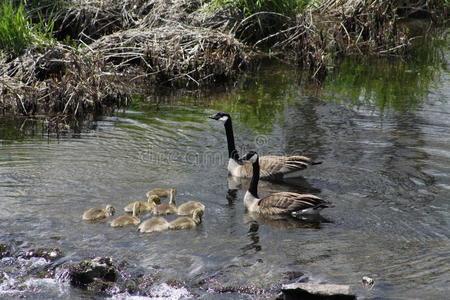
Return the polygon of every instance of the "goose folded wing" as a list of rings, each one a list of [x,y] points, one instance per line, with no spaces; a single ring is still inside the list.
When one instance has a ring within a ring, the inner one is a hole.
[[[280,156],[265,156],[261,157],[260,156],[261,176],[264,177],[277,176],[296,171],[305,169],[309,165],[311,164],[311,159],[303,156],[292,156],[288,157]]]
[[[300,194],[288,192],[279,192],[281,193],[276,193],[263,198],[258,202],[258,206],[259,206],[261,210],[269,210],[274,212],[272,213],[282,213],[280,212],[288,213],[305,209],[310,208],[316,207],[324,204],[324,201],[320,198],[316,196],[308,194]]]

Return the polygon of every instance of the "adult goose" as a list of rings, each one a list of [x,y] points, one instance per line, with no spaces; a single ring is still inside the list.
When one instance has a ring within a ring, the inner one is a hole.
[[[294,216],[298,215],[319,213],[322,208],[329,207],[330,203],[312,194],[301,194],[290,192],[282,192],[274,193],[263,198],[258,198],[257,188],[260,175],[260,170],[259,157],[257,153],[252,150],[241,158],[244,161],[249,161],[252,163],[253,173],[249,188],[244,197],[244,203],[248,211],[263,214],[270,215],[289,214]]]
[[[322,162],[316,162],[309,158],[304,156],[260,156],[260,175],[262,180],[280,180],[284,178],[295,177],[302,175],[298,172],[312,165],[320,164]],[[239,156],[235,146],[231,116],[227,113],[219,112],[214,115],[209,117],[209,118],[220,121],[224,123],[226,133],[228,148],[229,159],[228,168],[229,173],[233,176],[240,177],[252,177],[252,169],[250,164],[246,164],[238,158]]]
[[[91,221],[99,220],[112,216],[115,212],[115,208],[111,205],[107,205],[106,208],[97,207],[91,208],[84,212],[82,216],[83,221],[84,220]]]

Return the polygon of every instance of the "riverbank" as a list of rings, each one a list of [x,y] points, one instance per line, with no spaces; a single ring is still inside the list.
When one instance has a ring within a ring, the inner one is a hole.
[[[3,113],[30,116],[41,114],[55,119],[70,118],[84,118],[89,114],[102,114],[128,104],[136,93],[154,91],[162,87],[172,89],[199,89],[236,82],[246,69],[262,57],[272,56],[306,70],[308,78],[321,82],[336,63],[336,59],[350,55],[374,55],[408,57],[415,37],[409,28],[401,24],[405,18],[418,17],[430,19],[430,25],[443,23],[448,15],[449,4],[444,1],[422,1],[396,6],[390,2],[349,0],[345,1],[293,2],[285,1],[278,7],[272,7],[263,1],[256,4],[251,1],[141,1],[137,4],[133,1],[60,0],[55,2],[41,1],[42,6],[27,7],[28,16],[23,20],[30,29],[37,21],[46,38],[34,38],[40,34],[34,34],[28,46],[10,51],[3,49],[0,59],[0,107]],[[43,30],[46,25],[52,29]]]

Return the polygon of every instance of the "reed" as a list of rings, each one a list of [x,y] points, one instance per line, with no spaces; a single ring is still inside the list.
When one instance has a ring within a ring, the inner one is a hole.
[[[32,43],[33,39],[29,22],[28,21],[23,4],[19,4],[19,6],[15,7],[13,1],[3,1],[0,5],[0,49],[9,53],[18,53],[23,51],[26,47]]]
[[[309,5],[314,1],[310,0],[284,0],[280,1],[262,0],[213,0],[211,5],[217,9],[227,9],[235,12],[238,16],[232,30],[238,38],[245,42],[254,43],[277,32],[282,31],[289,27],[295,19],[296,15],[300,13]]]
[[[26,48],[33,44],[40,45],[44,43],[51,43],[54,26],[52,19],[44,20],[42,14],[36,13],[35,18],[35,22],[28,16],[23,3],[21,2],[17,5],[12,1],[4,1],[0,3],[0,50],[15,56],[22,54]]]

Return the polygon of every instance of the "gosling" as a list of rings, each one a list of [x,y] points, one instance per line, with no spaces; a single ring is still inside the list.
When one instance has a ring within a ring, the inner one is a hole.
[[[131,203],[127,205],[124,209],[125,212],[132,212],[134,204],[136,204],[137,203],[139,207],[139,211],[142,212],[153,211],[154,208],[161,203],[160,197],[157,195],[150,195],[150,196],[147,201],[136,201]]]
[[[206,206],[201,203],[196,201],[188,201],[188,202],[181,204],[177,209],[177,214],[180,215],[192,215],[193,211],[196,209],[202,209],[200,210],[204,211]]]
[[[170,215],[175,214],[177,213],[177,209],[175,201],[175,196],[176,190],[171,188],[170,193],[170,198],[169,203],[163,203],[154,207],[152,211],[154,215]]]
[[[114,227],[121,227],[134,225],[133,226],[140,224],[140,219],[137,215],[139,212],[139,206],[136,202],[133,206],[133,214],[131,215],[125,214],[127,215],[122,215],[118,217],[111,222],[111,226]]]
[[[154,232],[158,232],[166,230],[169,228],[169,222],[165,219],[161,217],[152,217],[139,225],[138,230],[141,232],[149,233]]]
[[[162,198],[166,197],[170,197],[171,195],[175,196],[176,194],[176,189],[174,188],[168,189],[156,188],[151,190],[146,193],[147,198],[150,198],[151,195],[157,195]]]
[[[107,205],[106,208],[97,207],[91,208],[84,212],[81,219],[91,221],[100,220],[111,216],[115,214],[115,208],[111,205]]]
[[[192,214],[192,217],[180,217],[169,223],[169,229],[173,230],[177,230],[192,229],[202,222],[202,218],[204,211],[201,209],[195,209]]]

